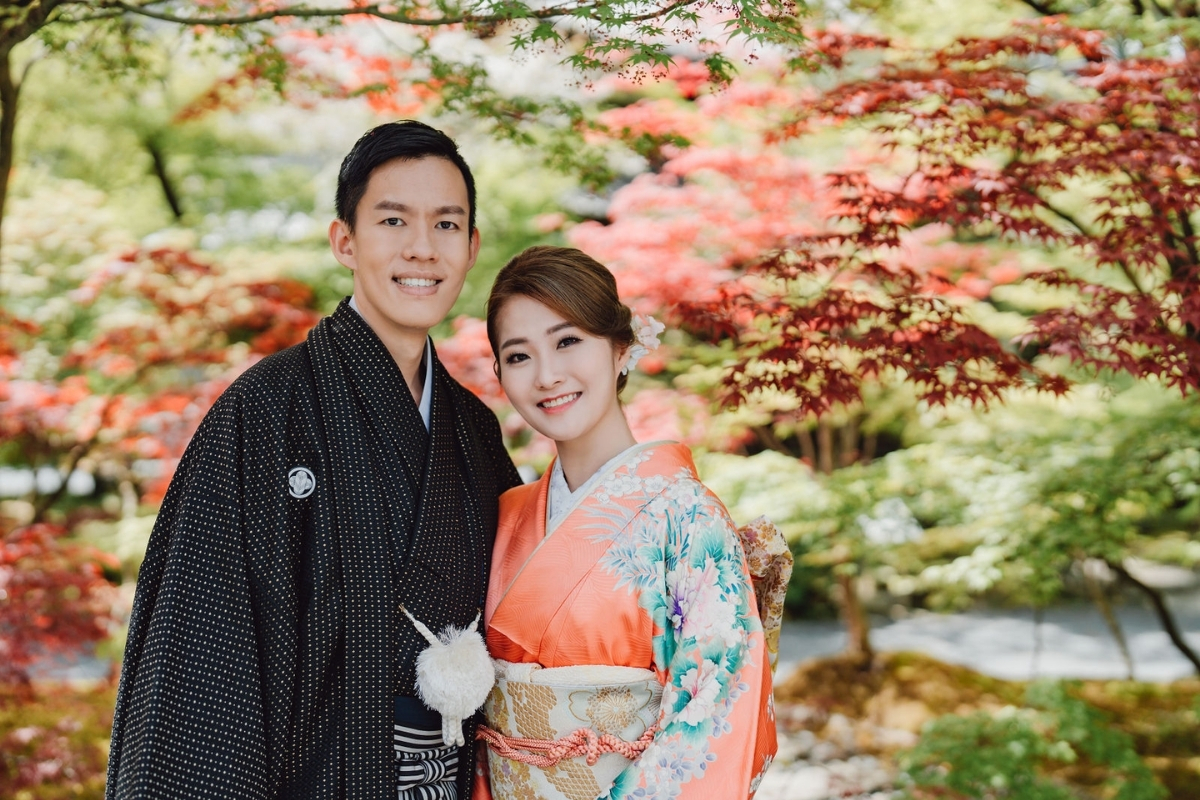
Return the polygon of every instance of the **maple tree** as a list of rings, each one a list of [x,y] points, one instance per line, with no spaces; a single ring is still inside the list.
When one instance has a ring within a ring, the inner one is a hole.
[[[119,514],[134,515],[139,505],[158,505],[190,437],[210,405],[239,372],[260,357],[300,341],[318,318],[310,288],[291,280],[234,280],[186,250],[163,248],[130,248],[116,254],[70,293],[70,303],[53,325],[74,335],[48,341],[42,334],[42,326],[8,314],[0,348],[0,441],[14,445],[30,467],[50,466],[65,478],[83,463],[100,480],[118,485],[125,499]],[[72,515],[55,509],[67,489],[64,479],[58,489],[34,498],[24,519],[5,519],[0,548],[0,647],[6,655],[0,681],[23,678],[31,659],[56,652],[75,652],[82,643],[109,636],[114,604],[104,570],[117,568],[112,556],[64,538],[73,529]]]
[[[938,405],[958,398],[986,405],[1011,387],[1030,384],[1061,394],[1066,381],[1031,364],[1036,352],[1066,356],[1080,366],[1118,371],[1188,390],[1200,385],[1196,237],[1191,216],[1197,206],[1197,51],[1118,59],[1106,48],[1104,32],[1079,30],[1054,19],[996,39],[963,39],[938,52],[912,52],[883,38],[826,31],[811,36],[813,51],[837,70],[855,51],[879,50],[879,64],[815,97],[760,87],[766,103],[791,103],[795,118],[767,131],[766,147],[752,155],[694,145],[666,159],[658,172],[641,176],[614,198],[608,226],[576,227],[571,238],[617,265],[630,265],[629,282],[661,280],[665,288],[690,279],[697,301],[680,304],[685,318],[698,329],[738,339],[740,358],[725,380],[726,398],[735,404],[767,389],[796,399],[796,413],[820,415],[861,399],[862,385],[889,374],[916,386],[920,398]],[[956,298],[987,296],[992,286],[1021,278],[1022,269],[1001,258],[972,255],[955,238],[1067,253],[1074,267],[1034,270],[1031,278],[1052,289],[1071,291],[1073,299],[1033,317],[1020,351],[976,326]],[[870,130],[886,158],[863,158],[820,175],[799,160],[780,156],[779,145],[829,128]],[[634,127],[664,123],[645,102],[620,110]],[[951,255],[967,268],[929,263],[937,238],[956,244]],[[735,279],[713,288],[720,269],[736,269]],[[714,175],[728,183],[725,193],[711,191]],[[727,114],[732,101],[715,99],[710,104]],[[655,121],[637,122],[638,107]],[[631,285],[635,296],[655,290]]]
[[[818,420],[819,451],[831,452],[828,419],[844,418],[879,384],[903,384],[930,405],[964,402],[986,408],[1015,388],[1032,387],[1058,395],[1070,386],[1058,363],[1080,375],[1114,372],[1192,392],[1200,386],[1200,297],[1196,233],[1200,55],[1185,35],[1158,47],[1116,49],[1104,31],[1082,30],[1054,18],[1020,25],[1001,37],[965,38],[937,50],[914,49],[891,40],[833,29],[809,33],[813,57],[829,66],[824,89],[737,83],[721,95],[680,89],[694,107],[648,98],[614,112],[631,131],[674,132],[676,138],[648,160],[654,169],[615,194],[606,225],[580,224],[568,236],[616,269],[624,290],[658,307],[673,304],[690,330],[732,346],[731,365],[721,380],[721,397],[727,404],[773,407],[777,419]],[[995,287],[1017,281],[1040,298],[1013,339],[983,327],[973,299],[994,299]],[[855,605],[854,580],[865,544],[841,538],[825,558],[840,580],[843,603]],[[751,116],[763,139],[750,151],[714,146],[721,119]],[[835,132],[854,144],[820,171],[797,155]],[[855,649],[871,654],[861,609],[845,608]],[[824,456],[809,460],[824,471],[846,462]]]
[[[583,222],[567,231],[568,240],[611,266],[623,297],[640,311],[683,318],[693,332],[715,327],[739,333],[737,359],[749,371],[767,364],[749,345],[766,340],[769,325],[780,323],[782,306],[763,303],[762,259],[799,235],[821,236],[836,228],[840,208],[812,157],[785,147],[771,133],[784,123],[787,112],[813,95],[803,81],[779,78],[780,65],[769,66],[716,92],[693,66],[680,61],[663,76],[676,87],[676,98],[645,98],[601,114],[600,121],[629,141],[653,137],[662,145],[645,155],[652,168],[613,194],[605,223]],[[740,398],[748,411],[739,421],[762,446],[806,459],[824,472],[874,455],[877,432],[860,397],[844,394],[844,386],[871,380],[843,348],[827,337],[823,351],[815,346],[798,369],[837,370],[842,383],[811,384],[804,396],[775,387],[748,389]],[[957,244],[947,226],[931,226],[904,234],[904,249],[921,259],[908,277],[915,304],[938,309],[957,327],[943,335],[967,329],[986,347],[979,360],[996,353],[1011,361],[999,343],[966,321],[961,301],[986,295],[992,286],[1017,280],[1022,270],[984,246]],[[723,349],[708,353],[685,343],[667,348],[664,366],[677,387],[708,397],[735,399],[715,373],[735,353]],[[833,547],[828,554],[807,554],[833,572],[852,637],[862,651],[869,652],[866,621],[854,587],[863,547]],[[853,320],[879,292],[854,276],[822,307]],[[888,153],[870,146],[838,156],[841,164],[887,166]],[[900,324],[897,315],[876,320],[876,338],[891,341]],[[914,357],[926,354],[927,342],[897,339]],[[786,328],[777,331],[781,346],[791,344],[792,333]],[[744,437],[717,445],[739,450],[747,444]],[[786,364],[777,375],[797,378],[796,365]],[[798,453],[780,438],[781,431],[798,443]],[[815,439],[807,424],[809,416],[817,416]],[[822,282],[810,278],[809,290],[820,288]]]
[[[292,72],[305,66],[297,41],[309,43],[344,24],[366,20],[392,25],[406,37],[395,37],[396,52],[384,60],[382,82],[358,87],[363,92],[385,93],[397,80],[396,73],[413,72],[406,81],[422,85],[424,93],[437,95],[445,109],[478,114],[504,136],[530,139],[522,125],[544,113],[567,115],[573,129],[584,124],[579,106],[570,102],[507,96],[489,85],[485,68],[475,60],[446,58],[430,46],[435,31],[462,30],[481,38],[503,37],[511,51],[564,50],[563,62],[583,74],[615,70],[636,73],[669,61],[668,47],[686,40],[703,52],[705,66],[714,76],[727,77],[733,65],[723,53],[718,39],[731,36],[762,43],[795,43],[799,38],[791,0],[737,0],[729,5],[708,0],[668,0],[647,4],[625,0],[578,0],[546,5],[521,2],[425,3],[409,0],[391,3],[280,3],[257,0],[215,0],[201,4],[163,0],[42,0],[6,4],[0,11],[0,216],[2,220],[14,158],[14,138],[21,83],[38,55],[19,58],[16,48],[34,39],[46,52],[65,55],[92,68],[115,72],[134,70],[146,63],[145,51],[153,36],[152,26],[173,25],[194,35],[215,37],[244,60],[243,72],[209,94],[217,99],[243,82],[265,82],[281,90]],[[554,151],[565,156],[571,149],[564,145]]]
[[[58,653],[76,653],[81,646],[108,638],[115,627],[113,587],[103,572],[115,567],[115,558],[92,547],[64,541],[67,530],[63,525],[36,523],[28,525],[5,524],[0,530],[0,656],[0,684],[28,684],[27,668],[34,660]]]
[[[853,49],[888,50],[869,74],[848,79],[798,107],[796,117],[775,132],[783,140],[810,134],[824,126],[866,126],[893,155],[887,170],[842,169],[826,178],[837,209],[832,229],[786,236],[715,300],[689,305],[685,312],[693,322],[737,339],[739,359],[726,378],[727,398],[736,403],[766,389],[797,398],[799,411],[818,414],[861,398],[863,382],[888,373],[916,385],[920,398],[935,404],[961,399],[985,405],[1026,382],[1059,394],[1067,387],[1063,377],[1037,369],[1028,359],[1038,353],[1064,357],[1077,367],[1123,373],[1191,392],[1200,387],[1200,263],[1193,220],[1200,189],[1197,179],[1200,55],[1190,43],[1178,53],[1148,51],[1131,58],[1116,57],[1101,31],[1081,30],[1054,19],[1023,26],[1004,37],[964,39],[936,52],[908,52],[886,40],[827,32],[812,39],[836,68]],[[1035,270],[1026,278],[1070,298],[1033,316],[1015,348],[971,324],[960,307],[929,291],[928,274],[903,247],[911,233],[937,223],[969,237],[1009,241],[1073,259],[1072,266]],[[1165,628],[1173,625],[1158,603]]]
[[[936,221],[968,234],[1067,252],[1079,260],[1074,268],[1043,269],[1029,277],[1050,288],[1071,290],[1074,300],[1034,316],[1021,344],[1067,358],[1079,366],[1155,379],[1186,392],[1200,387],[1200,299],[1193,215],[1200,197],[1196,174],[1200,55],[1194,48],[1119,59],[1107,46],[1104,32],[1075,29],[1058,20],[1047,20],[995,39],[964,39],[938,52],[905,54],[883,61],[875,75],[847,81],[814,100],[779,135],[796,137],[818,125],[868,120],[904,168],[882,179],[863,170],[843,171],[830,176],[847,229],[820,236],[801,236],[788,243],[800,264],[768,259],[757,269],[783,277],[832,265],[888,283],[913,271],[908,264],[881,273],[880,251],[897,248],[902,234]],[[957,369],[951,381],[931,375],[922,396],[937,403],[956,396],[984,402],[1019,375],[1003,370],[996,384],[973,380]],[[1038,375],[1047,388],[1060,392],[1062,383]],[[911,295],[905,291],[886,290],[890,300]],[[830,34],[830,47],[842,49],[847,44]],[[851,326],[842,342],[859,340]],[[1073,203],[1071,193],[1083,194],[1083,203]]]

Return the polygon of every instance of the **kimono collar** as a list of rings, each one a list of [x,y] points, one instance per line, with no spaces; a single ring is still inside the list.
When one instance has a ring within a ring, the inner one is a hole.
[[[432,395],[433,372],[431,339],[427,335],[425,345],[425,351],[423,359],[425,371],[422,394],[418,405],[418,409],[427,431],[430,427]],[[349,306],[366,322],[356,302],[355,295],[350,295]]]
[[[597,482],[639,445],[635,443],[614,456],[604,463],[582,484],[576,490],[571,491],[566,481],[560,459],[555,458],[550,476],[546,510],[546,530],[553,530],[576,504],[576,501],[586,496]]]

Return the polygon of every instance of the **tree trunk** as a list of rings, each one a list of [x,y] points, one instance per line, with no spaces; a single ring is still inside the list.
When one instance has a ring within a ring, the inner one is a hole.
[[[3,247],[3,228],[9,184],[14,158],[14,137],[18,102],[19,86],[14,78],[12,70],[12,48],[6,48],[0,54],[0,254]]]
[[[1126,669],[1127,679],[1131,681],[1135,679],[1135,669],[1133,659],[1124,632],[1108,598],[1100,579],[1093,569],[1089,569],[1088,561],[1083,563],[1082,570],[1085,585],[1094,603],[1102,615],[1119,649]],[[1107,566],[1103,561],[1089,559],[1093,563]]]
[[[1043,635],[1044,607],[1040,605],[1034,607],[1033,632],[1033,650],[1031,660],[1031,679],[1037,679],[1040,666],[1040,659],[1043,649]]]
[[[152,170],[159,182],[166,201],[169,206],[176,221],[182,220],[183,214],[183,209],[173,183],[167,170],[165,156],[159,143],[153,135],[148,135],[143,139],[143,144],[151,157],[152,163]]]
[[[1122,565],[1109,562],[1109,567],[1124,579],[1143,592],[1149,598],[1162,625],[1170,640],[1176,647],[1193,665],[1200,675],[1200,658],[1191,648],[1181,634],[1168,607],[1161,593],[1132,576]]]
[[[859,438],[859,419],[855,416],[839,429],[838,434],[839,444],[838,467],[847,467],[859,461],[861,451],[858,446]]]
[[[797,436],[801,451],[801,458],[806,461],[809,465],[815,469],[817,465],[816,447],[810,430],[806,427],[798,429]]]
[[[857,591],[856,576],[838,573],[837,578],[841,593],[841,601],[840,605],[844,624],[847,632],[847,640],[846,653],[860,662],[865,668],[872,662],[874,655],[869,636],[869,622]]]
[[[861,459],[861,463],[865,464],[869,464],[874,460],[878,445],[878,437],[876,433],[869,433],[864,435],[863,440]]]
[[[817,454],[818,462],[816,466],[819,471],[826,475],[832,474],[834,467],[834,455],[833,432],[828,422],[820,419],[817,424]]]

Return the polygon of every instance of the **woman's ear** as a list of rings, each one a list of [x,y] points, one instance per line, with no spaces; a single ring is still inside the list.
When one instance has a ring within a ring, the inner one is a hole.
[[[494,359],[493,364],[493,372],[498,381],[500,378],[500,365],[498,359]]]
[[[628,374],[628,364],[631,355],[632,345],[623,348],[616,356],[614,364],[618,374]]]

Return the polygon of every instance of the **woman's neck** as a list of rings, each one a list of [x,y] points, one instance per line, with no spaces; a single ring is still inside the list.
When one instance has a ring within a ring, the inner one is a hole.
[[[586,434],[573,440],[556,442],[558,457],[569,489],[574,492],[608,461],[631,446],[637,443],[619,406],[616,406],[616,415],[608,417]]]

